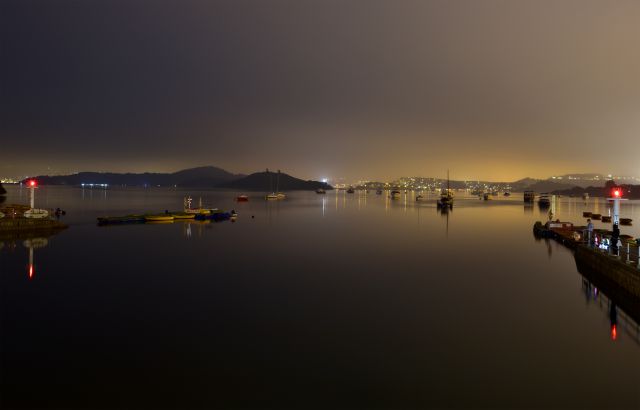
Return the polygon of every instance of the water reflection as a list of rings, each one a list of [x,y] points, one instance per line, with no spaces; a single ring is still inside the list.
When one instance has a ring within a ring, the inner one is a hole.
[[[585,296],[585,301],[588,306],[594,306],[601,310],[604,315],[608,316],[610,328],[609,329],[609,334],[612,341],[617,341],[621,331],[638,345],[640,345],[640,327],[639,323],[640,317],[640,311],[636,310],[638,306],[631,304],[627,304],[628,311],[619,307],[615,298],[621,296],[612,294],[608,295],[586,277],[582,277],[582,290]]]
[[[35,250],[44,248],[49,245],[49,238],[55,235],[48,232],[44,234],[40,232],[12,232],[0,235],[0,250],[5,249],[10,252],[16,252],[19,248],[20,243],[27,251],[26,275],[30,281],[36,276]]]

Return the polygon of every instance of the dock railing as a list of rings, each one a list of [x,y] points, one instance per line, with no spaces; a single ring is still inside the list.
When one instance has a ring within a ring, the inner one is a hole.
[[[629,265],[635,266],[636,268],[640,269],[640,248],[637,241],[631,240],[621,240],[621,246],[612,243],[612,236],[610,235],[595,231],[589,231],[585,229],[581,232],[582,243],[593,249],[595,249],[607,254],[615,257]]]

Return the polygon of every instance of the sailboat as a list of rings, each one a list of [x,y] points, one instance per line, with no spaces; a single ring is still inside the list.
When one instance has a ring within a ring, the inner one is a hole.
[[[266,195],[265,198],[267,200],[278,200],[283,199],[287,196],[283,193],[279,192],[277,192],[279,188],[279,184],[280,170],[278,170],[278,175],[277,182],[276,191],[272,190],[272,174],[267,168],[267,173],[269,173],[270,185],[270,190],[272,191],[271,193]]]
[[[437,206],[441,208],[453,208],[454,197],[453,192],[450,188],[449,169],[447,172],[447,188],[441,190],[441,194],[440,198],[437,203]]]

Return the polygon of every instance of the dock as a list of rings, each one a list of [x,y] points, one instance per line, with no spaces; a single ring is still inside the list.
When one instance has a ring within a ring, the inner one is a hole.
[[[572,223],[558,222],[549,222],[545,225],[537,221],[533,228],[534,236],[541,238],[547,238],[555,240],[573,251],[577,268],[580,273],[596,282],[604,283],[613,292],[622,296],[621,299],[626,300],[628,305],[633,307],[634,316],[640,318],[640,251],[638,241],[628,236],[621,236],[622,247],[610,246],[612,232],[604,230],[595,230],[589,233],[585,227],[574,227]]]
[[[30,234],[34,234],[31,236],[43,236],[56,233],[67,228],[68,226],[56,220],[47,218],[39,219],[33,219],[21,217],[11,218],[5,218],[0,218],[0,240],[8,240],[27,237]]]

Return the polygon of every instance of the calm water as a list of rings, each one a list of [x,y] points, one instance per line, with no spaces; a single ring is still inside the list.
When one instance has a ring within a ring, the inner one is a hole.
[[[255,194],[247,204],[234,203],[235,192],[163,189],[91,190],[44,186],[37,191],[38,206],[66,208],[69,228],[33,251],[35,270],[29,279],[29,251],[21,241],[5,242],[0,250],[2,407],[112,408],[214,407],[371,407],[394,408],[446,407],[563,407],[640,408],[640,338],[637,324],[620,308],[613,307],[618,333],[612,338],[612,299],[579,275],[571,252],[554,242],[534,240],[532,222],[546,219],[546,211],[523,206],[521,196],[484,202],[474,198],[459,199],[452,213],[439,214],[433,202],[416,204],[412,193],[395,202],[374,193],[291,193],[286,201],[268,203]],[[179,209],[186,193],[216,207],[238,210],[238,221],[207,224],[189,223],[96,227],[95,217],[151,210]],[[558,218],[583,223],[583,209],[608,214],[605,201],[561,198],[556,209]],[[640,203],[624,203],[622,214],[640,222]],[[7,202],[27,202],[27,191],[10,186]],[[640,236],[638,226],[622,228],[623,233]]]

